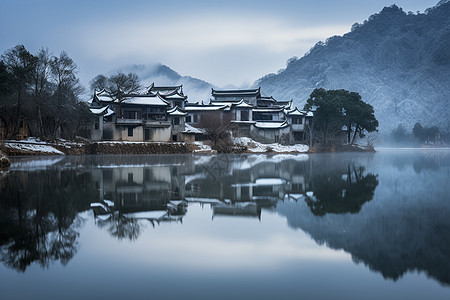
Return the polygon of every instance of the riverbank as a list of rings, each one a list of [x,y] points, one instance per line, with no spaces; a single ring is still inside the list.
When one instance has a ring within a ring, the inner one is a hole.
[[[8,157],[4,154],[2,150],[0,150],[0,169],[4,168],[8,168],[10,165],[10,161]]]
[[[367,146],[355,144],[351,145],[352,144],[344,144],[346,145],[342,145],[334,146],[330,148],[317,147],[313,147],[309,149],[309,153],[319,153],[340,152],[377,152],[373,146]]]
[[[34,138],[30,138],[26,140],[11,140],[5,141],[0,145],[0,149],[8,156],[50,155],[87,155],[120,154],[182,154],[191,153],[214,154],[218,152],[211,148],[209,141],[199,141],[187,143],[177,142],[128,142],[124,141],[118,142],[109,141],[95,142],[77,142],[64,140],[48,141],[43,141]],[[301,144],[293,145],[282,145],[277,143],[271,144],[265,144],[259,143],[248,138],[238,138],[234,140],[236,146],[233,152],[236,153],[308,153],[309,147]]]
[[[217,151],[213,149],[208,141],[199,141],[187,143],[181,142],[132,142],[122,141],[80,142],[64,140],[44,141],[34,138],[30,138],[26,140],[12,140],[4,141],[0,144],[0,148],[6,156],[54,155],[105,155],[116,154],[120,155],[127,154],[185,154],[189,153],[216,154]],[[373,147],[357,145],[342,145],[333,149],[311,148],[304,144],[288,145],[282,145],[278,143],[266,144],[260,143],[246,137],[232,139],[235,145],[233,153],[295,153],[343,152],[377,152]]]

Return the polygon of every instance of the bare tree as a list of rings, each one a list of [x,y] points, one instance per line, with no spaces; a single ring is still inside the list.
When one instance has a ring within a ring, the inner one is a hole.
[[[15,97],[15,101],[8,107],[1,107],[5,110],[2,117],[9,126],[10,129],[8,135],[10,137],[15,136],[19,131],[20,126],[19,125],[20,120],[23,116],[23,105],[30,85],[32,80],[32,73],[37,60],[37,58],[27,51],[23,45],[19,45],[6,51],[2,58],[6,71],[9,75],[10,82],[13,87],[13,93]]]
[[[126,96],[137,92],[141,87],[139,78],[137,74],[133,73],[125,74],[121,72],[117,72],[117,73],[108,77],[101,74],[96,76],[90,83],[91,90],[105,90],[111,97],[115,97],[120,101],[126,100]]]
[[[219,152],[232,152],[234,144],[231,138],[231,132],[235,125],[231,122],[232,118],[232,115],[218,111],[210,112],[204,113],[201,117],[198,127],[205,129],[206,134],[212,143],[212,147]]]
[[[76,76],[77,66],[64,50],[62,51],[59,57],[53,57],[50,63],[52,76],[57,89],[54,94],[54,102],[51,108],[53,109],[53,115],[51,127],[52,131],[51,138],[55,138],[59,129],[61,129],[64,123],[69,123],[73,121],[77,122],[77,118],[69,118],[77,111],[78,105],[78,96],[82,93],[83,89],[79,82],[79,80]]]
[[[37,115],[36,123],[37,131],[38,136],[43,137],[44,135],[44,125],[42,115],[42,110],[43,102],[50,97],[51,93],[51,84],[49,80],[51,74],[51,70],[50,63],[52,59],[50,54],[48,48],[42,48],[37,55],[37,61],[33,73],[32,94],[35,107]]]

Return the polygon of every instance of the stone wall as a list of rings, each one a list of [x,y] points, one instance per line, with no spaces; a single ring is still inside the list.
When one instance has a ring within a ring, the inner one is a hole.
[[[100,143],[92,143],[86,146],[85,154],[176,154],[191,153],[192,149],[188,145],[184,143],[113,143],[102,142]]]
[[[196,144],[163,142],[160,143],[156,142],[147,142],[149,143],[142,142],[138,143],[128,142],[94,142],[92,143],[84,143],[50,144],[53,148],[62,152],[66,155],[107,154],[176,154],[193,153]],[[9,156],[36,155],[58,155],[54,153],[35,151],[23,149],[15,149],[0,146],[0,152],[2,149],[4,153]]]

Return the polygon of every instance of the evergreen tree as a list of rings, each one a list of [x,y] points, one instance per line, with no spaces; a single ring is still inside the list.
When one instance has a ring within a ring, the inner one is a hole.
[[[347,143],[353,144],[358,136],[364,137],[365,132],[372,132],[377,131],[378,123],[374,115],[374,110],[372,106],[362,101],[361,97],[358,93],[345,90],[326,90],[322,88],[313,90],[304,108],[307,111],[314,110],[314,122],[316,137],[318,136],[321,143],[330,146],[339,144],[342,137],[344,127],[347,138]]]

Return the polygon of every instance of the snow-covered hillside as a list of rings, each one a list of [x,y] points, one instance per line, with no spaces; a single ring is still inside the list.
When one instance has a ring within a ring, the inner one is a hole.
[[[270,74],[256,81],[254,85],[261,87],[264,94],[271,95],[279,99],[294,99],[296,105],[302,107],[314,88],[322,87],[328,89],[344,89],[359,92],[364,100],[374,106],[376,116],[380,123],[380,130],[388,133],[400,123],[410,130],[417,121],[426,126],[438,125],[441,129],[450,129],[450,95],[450,3],[442,0],[436,7],[429,9],[423,14],[407,13],[397,6],[386,7],[379,13],[371,16],[362,24],[355,24],[350,32],[341,37],[331,37],[325,43],[319,42],[302,58],[289,60],[286,68],[277,74]]]
[[[202,80],[188,76],[183,76],[167,66],[162,64],[155,64],[153,65],[131,65],[123,67],[117,70],[126,73],[136,73],[140,79],[143,87],[149,86],[153,83],[158,86],[170,86],[183,85],[183,91],[188,97],[188,102],[195,102],[208,101],[211,93],[212,84]]]

